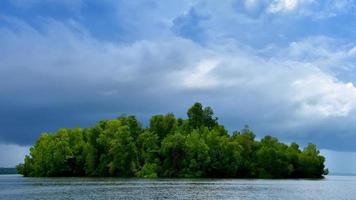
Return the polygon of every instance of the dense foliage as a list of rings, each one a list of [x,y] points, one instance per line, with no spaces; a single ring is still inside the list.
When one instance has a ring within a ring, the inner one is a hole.
[[[328,172],[324,168],[324,157],[320,155],[315,145],[310,144],[301,151],[296,142],[289,145],[283,144],[273,137],[267,136],[259,141],[255,140],[255,134],[246,126],[242,131],[231,134],[221,125],[217,122],[212,109],[208,107],[204,108],[200,103],[196,103],[187,111],[188,119],[177,119],[173,114],[161,115],[156,115],[151,118],[148,128],[142,128],[135,116],[124,116],[111,120],[99,121],[95,126],[88,128],[60,129],[54,134],[43,133],[30,151],[30,155],[26,156],[23,164],[17,165],[17,170],[25,176],[105,176],[153,178],[158,177],[224,177],[255,178],[319,178]]]

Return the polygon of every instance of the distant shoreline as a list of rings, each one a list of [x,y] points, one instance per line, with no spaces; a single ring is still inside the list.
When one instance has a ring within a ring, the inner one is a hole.
[[[16,169],[14,166],[14,168],[6,167],[0,167],[0,175],[1,175],[5,174],[3,175],[10,174],[19,174]]]
[[[295,180],[316,181],[320,181],[327,180],[329,176],[330,177],[356,177],[356,174],[328,174],[321,178],[209,178],[205,177],[187,178],[180,177],[176,178],[172,177],[173,178],[163,177],[152,178],[132,177],[101,177],[79,176],[69,176],[63,177],[65,176],[49,177],[30,177],[24,176],[21,174],[18,173],[14,174],[0,174],[0,178],[2,176],[16,176],[26,178],[34,178],[55,179],[105,179],[122,180],[120,179],[129,180],[135,180],[154,181],[175,180],[179,181],[182,180],[182,181],[187,180],[200,180],[204,181],[209,180],[237,180],[258,181],[264,180],[269,181],[278,181],[283,180],[288,181],[288,180],[292,181]]]
[[[356,176],[356,174],[354,173],[344,173],[334,172],[336,173],[329,172],[331,173],[327,176]]]

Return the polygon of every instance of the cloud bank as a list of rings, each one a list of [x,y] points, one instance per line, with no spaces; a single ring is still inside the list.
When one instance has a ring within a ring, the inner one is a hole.
[[[255,0],[218,2],[214,1],[177,1],[173,4],[157,1],[111,1],[99,3],[95,1],[64,1],[58,4],[62,12],[55,14],[45,11],[51,1],[21,1],[17,0],[3,5],[0,22],[0,120],[0,142],[24,145],[31,145],[41,132],[55,130],[60,127],[87,126],[100,119],[114,117],[123,113],[135,114],[144,122],[151,114],[173,112],[185,118],[185,110],[196,100],[213,107],[221,122],[231,130],[241,129],[247,123],[255,130],[258,136],[272,134],[286,141],[296,141],[303,144],[313,142],[326,149],[356,151],[352,142],[356,139],[355,111],[356,107],[355,68],[355,46],[352,33],[344,26],[341,30],[338,22],[346,16],[353,19],[352,6],[345,10],[346,3],[323,4],[318,1],[302,0],[259,1]],[[354,22],[350,21],[345,22],[351,26]]]

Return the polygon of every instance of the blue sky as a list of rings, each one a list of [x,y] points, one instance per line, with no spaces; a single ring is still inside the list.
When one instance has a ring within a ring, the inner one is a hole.
[[[54,131],[60,127],[88,126],[100,119],[112,118],[124,113],[137,115],[144,125],[151,114],[173,112],[180,117],[185,117],[185,111],[194,102],[199,101],[214,108],[220,122],[230,130],[240,129],[248,123],[260,138],[270,133],[286,142],[295,141],[303,145],[309,142],[316,143],[328,159],[329,166],[336,172],[353,172],[356,167],[345,168],[346,157],[355,158],[356,146],[356,61],[356,1],[350,0],[234,0],[220,1],[187,0],[165,1],[141,0],[122,1],[106,0],[101,1],[87,0],[6,0],[0,2],[0,155],[0,166],[10,166],[22,159],[28,146],[32,145],[41,132]]]

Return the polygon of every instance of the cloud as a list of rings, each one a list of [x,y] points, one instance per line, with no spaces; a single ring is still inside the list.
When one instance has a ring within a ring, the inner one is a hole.
[[[354,11],[355,7],[355,2],[352,0],[345,0],[335,1],[329,0],[325,1],[307,0],[245,0],[241,1],[237,1],[239,5],[243,7],[247,13],[251,14],[256,15],[256,12],[262,13],[269,14],[290,14],[296,15],[300,17],[304,17],[306,16],[311,17],[315,19],[321,19],[325,18],[334,17],[338,15]]]
[[[338,81],[334,78],[323,73],[319,73],[318,75],[313,74],[300,80],[293,81],[292,87],[295,93],[293,100],[297,102],[301,102],[299,113],[307,117],[319,117],[323,118],[332,117],[343,117],[348,116],[351,112],[355,110],[356,106],[356,89],[352,83],[343,83]]]
[[[304,21],[277,18],[279,14],[266,12],[272,4],[282,16],[289,14],[279,12],[296,12],[310,6],[307,1],[245,1],[240,5],[233,1],[223,3],[214,1],[204,2],[197,1],[192,3],[179,2],[175,8],[164,3],[122,2],[109,4],[115,8],[107,19],[119,23],[124,28],[117,32],[124,40],[104,40],[96,35],[95,28],[82,22],[81,18],[40,18],[33,22],[20,17],[3,16],[0,26],[0,90],[2,94],[0,98],[0,141],[28,145],[32,144],[42,131],[54,131],[60,127],[88,126],[100,119],[114,117],[123,113],[135,114],[142,120],[146,120],[151,114],[173,112],[185,118],[185,110],[196,100],[214,108],[219,119],[230,130],[238,129],[249,123],[259,136],[274,134],[285,140],[304,143],[314,142],[324,148],[356,150],[351,142],[356,138],[354,125],[356,100],[355,80],[352,76],[354,71],[355,47],[351,42],[320,35],[317,30],[307,37],[298,31]],[[245,14],[235,6],[247,9]]]
[[[184,71],[179,71],[178,77],[172,77],[172,78],[180,80],[178,83],[178,86],[182,86],[186,88],[198,89],[202,89],[206,88],[208,89],[214,87],[221,86],[216,78],[212,75],[210,73],[213,69],[217,67],[218,61],[214,60],[210,59],[212,60],[203,60],[196,64],[198,65],[192,68],[192,70],[188,69]]]
[[[278,0],[280,1],[275,1],[270,4],[267,11],[272,13],[281,12],[285,12],[292,11],[297,8],[297,7],[300,2],[297,0]]]
[[[259,134],[270,132],[281,135],[285,134],[293,138],[294,130],[301,130],[308,136],[312,124],[318,124],[334,118],[349,116],[353,114],[356,98],[356,88],[350,83],[340,81],[311,62],[316,59],[312,58],[307,62],[296,61],[296,43],[278,51],[290,51],[283,57],[279,55],[269,58],[261,57],[254,50],[241,46],[239,42],[213,43],[204,47],[192,41],[171,35],[162,40],[142,40],[125,45],[108,42],[101,42],[92,37],[88,31],[74,21],[60,22],[53,20],[46,20],[43,25],[45,27],[41,33],[21,20],[9,18],[13,27],[1,29],[2,38],[0,42],[3,46],[1,60],[1,89],[4,96],[1,100],[1,107],[4,108],[3,119],[7,115],[14,117],[14,122],[9,119],[2,122],[2,140],[30,144],[41,131],[52,130],[61,126],[74,126],[82,124],[89,124],[102,116],[112,117],[123,112],[137,113],[145,119],[157,110],[165,112],[174,111],[182,116],[186,108],[195,101],[201,101],[216,108],[230,129],[237,129],[251,121]],[[15,119],[26,120],[27,115],[23,112],[36,113],[31,121],[18,127],[18,123]],[[25,132],[20,127],[38,127]],[[184,102],[181,106],[171,109],[180,102]],[[12,85],[8,84],[13,78],[17,79]],[[91,121],[84,117],[86,115],[92,115]],[[10,104],[14,107],[6,109]]]
[[[354,37],[354,31],[349,28],[355,25],[353,21],[348,19],[353,18],[354,14],[353,9],[344,9],[345,13],[340,9],[336,9],[337,5],[333,5],[332,2],[327,3],[323,1],[307,0],[287,0],[289,1],[260,0],[249,1],[232,0],[223,2],[209,1],[195,1],[187,8],[180,12],[175,12],[176,16],[173,21],[172,30],[179,36],[192,40],[201,44],[224,41],[228,39],[239,41],[244,45],[248,45],[260,49],[272,44],[280,46],[284,46],[289,45],[291,41],[297,41],[310,36],[316,37],[321,35],[332,38],[342,38],[346,40],[352,40]],[[351,8],[356,3],[349,3]]]
[[[236,5],[243,8],[248,14],[252,14],[252,16],[254,16],[264,14],[277,14],[300,13],[304,13],[302,12],[295,12],[298,11],[302,11],[312,5],[315,1],[313,0],[244,0],[242,1],[237,1]]]
[[[177,83],[189,89],[220,89],[225,88],[238,91],[245,90],[255,93],[256,96],[265,96],[264,101],[274,101],[274,98],[279,98],[287,104],[293,104],[294,114],[299,117],[314,120],[321,118],[347,116],[356,108],[356,89],[351,82],[342,82],[330,74],[323,71],[316,64],[305,62],[291,62],[288,57],[278,59],[273,61],[256,57],[252,54],[237,52],[232,53],[220,52],[217,50],[214,55],[215,59],[205,60],[202,61],[187,71],[182,73],[181,78]],[[269,96],[266,91],[277,89],[282,90],[278,97],[274,96]],[[280,84],[284,86],[277,86]]]

